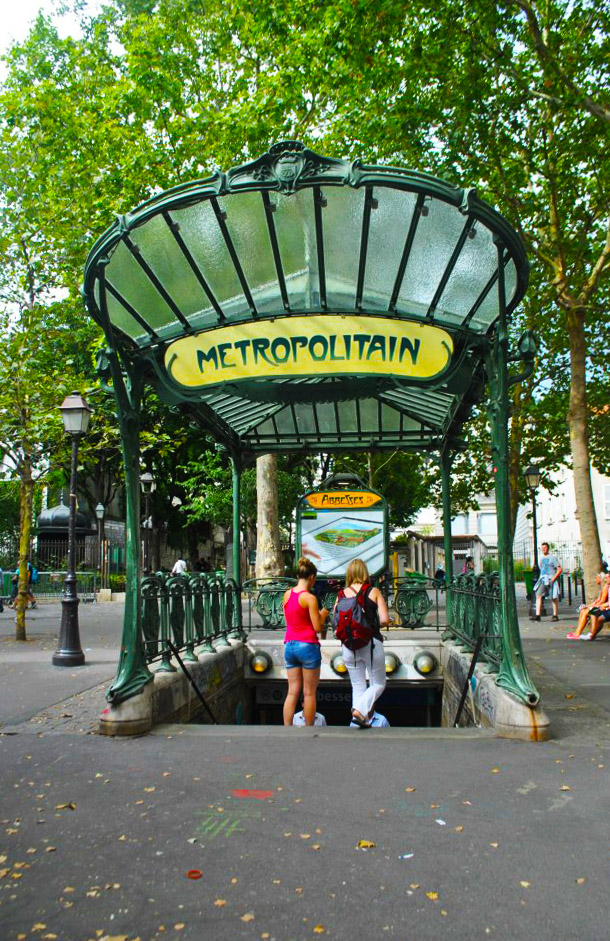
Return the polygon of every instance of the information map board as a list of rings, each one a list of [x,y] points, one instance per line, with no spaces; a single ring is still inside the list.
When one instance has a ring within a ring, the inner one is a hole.
[[[371,576],[381,574],[388,566],[388,517],[387,504],[382,495],[372,490],[360,489],[322,489],[306,493],[300,500],[297,509],[297,556],[304,556],[311,559],[317,567],[320,576],[343,578],[351,561],[360,557],[366,564]]]

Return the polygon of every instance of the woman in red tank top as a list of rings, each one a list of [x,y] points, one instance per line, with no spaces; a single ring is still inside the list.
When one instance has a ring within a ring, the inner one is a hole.
[[[316,634],[322,632],[329,612],[326,608],[319,610],[317,600],[311,591],[315,582],[317,570],[314,564],[307,558],[300,558],[298,565],[298,584],[284,593],[283,604],[287,628],[284,643],[285,663],[288,681],[288,691],[283,709],[284,725],[291,726],[300,695],[303,689],[305,725],[313,726],[315,720],[317,687],[319,682],[321,659],[320,643]]]

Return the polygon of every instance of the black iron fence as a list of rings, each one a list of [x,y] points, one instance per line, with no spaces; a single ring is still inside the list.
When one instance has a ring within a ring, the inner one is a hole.
[[[37,601],[57,600],[63,597],[67,571],[59,571],[39,572],[37,581],[31,584],[32,593]],[[100,573],[88,571],[78,571],[77,576],[77,594],[80,600],[86,602],[95,602],[100,585]],[[5,599],[9,600],[15,597],[18,588],[13,581],[13,572],[4,572],[0,579],[0,595]]]

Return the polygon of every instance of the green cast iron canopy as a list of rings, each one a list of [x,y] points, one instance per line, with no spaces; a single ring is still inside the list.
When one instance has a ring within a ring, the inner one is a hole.
[[[117,220],[93,247],[85,267],[84,295],[90,312],[105,331],[110,346],[144,365],[163,399],[187,407],[208,431],[229,448],[254,453],[282,450],[324,450],[401,447],[411,450],[436,449],[445,438],[456,438],[486,379],[483,358],[504,302],[508,316],[522,298],[527,285],[528,264],[521,241],[502,216],[470,190],[459,189],[424,173],[322,157],[297,142],[284,142],[251,163],[164,191]],[[410,358],[389,333],[411,331],[408,349],[415,367],[421,337],[433,336],[444,364],[398,376],[392,364]],[[178,368],[183,349],[217,380],[181,380]],[[304,352],[315,366],[295,374],[289,366]],[[350,364],[358,343],[359,356],[352,372]],[[258,332],[276,339],[258,340]]]

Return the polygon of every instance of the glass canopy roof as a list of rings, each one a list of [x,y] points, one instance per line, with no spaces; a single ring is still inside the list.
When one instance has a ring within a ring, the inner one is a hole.
[[[184,405],[217,439],[233,450],[261,453],[277,450],[323,450],[400,447],[411,450],[437,448],[445,437],[456,438],[485,381],[484,357],[503,303],[509,315],[526,292],[528,265],[521,241],[507,222],[472,190],[458,189],[424,173],[347,162],[318,155],[296,142],[285,142],[251,163],[162,193],[116,221],[95,244],[86,263],[84,293],[91,314],[104,329],[110,345],[142,365],[166,402]],[[183,353],[191,357],[194,377],[184,381],[176,365]],[[418,363],[433,345],[436,365]]]

